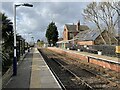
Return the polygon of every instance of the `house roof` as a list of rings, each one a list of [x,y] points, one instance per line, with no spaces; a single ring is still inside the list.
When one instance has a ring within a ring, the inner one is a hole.
[[[84,25],[80,25],[80,29],[81,31],[88,30],[90,28],[88,26]]]
[[[73,25],[65,24],[66,28],[67,26],[68,32],[75,32],[83,31],[89,29],[89,27],[85,25],[80,25],[80,30],[78,31],[76,29],[77,25]]]
[[[93,30],[87,29],[89,30],[83,31],[78,33],[75,38],[78,38],[78,40],[83,41],[88,41],[92,40],[93,41],[100,35],[100,31],[98,30]],[[105,31],[104,29],[101,33],[104,31]]]
[[[65,24],[65,25],[67,28],[69,32],[78,32],[76,29],[76,25],[71,25]]]

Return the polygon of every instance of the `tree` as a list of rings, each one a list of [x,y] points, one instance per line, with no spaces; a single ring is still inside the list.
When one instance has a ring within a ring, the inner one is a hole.
[[[102,34],[100,34],[100,35],[104,43],[104,44],[108,44],[106,43],[109,42],[110,45],[112,40],[111,37],[112,36],[116,35],[115,34],[115,28],[117,24],[118,20],[117,14],[117,10],[113,9],[112,6],[113,6],[112,2],[102,2],[96,3],[98,2],[93,2],[89,4],[85,10],[84,8],[84,14],[83,14],[85,19],[88,21],[93,22],[97,27],[97,28],[100,32],[101,33],[104,28],[106,30],[107,30],[108,33],[106,35],[109,40],[109,41],[105,41],[104,36],[103,38]],[[115,40],[115,37],[114,38]]]
[[[111,36],[115,36],[116,31],[115,30],[116,27],[118,22],[118,14],[117,9],[115,9],[111,8],[115,6],[116,8],[117,6],[118,5],[113,3],[115,2],[100,2],[99,5],[100,10],[98,11],[101,11],[101,15],[99,17],[103,22],[105,25],[106,30],[108,31],[108,35],[109,43],[111,44],[112,43],[112,39],[109,37]],[[117,39],[115,37],[113,38],[116,39],[117,42]],[[100,15],[100,12],[99,13]]]
[[[58,41],[58,31],[56,26],[54,22],[51,22],[48,26],[46,33],[46,37],[49,44],[51,46],[52,43],[54,47],[55,46],[57,41]]]
[[[14,42],[13,37],[13,25],[11,24],[13,24],[10,19],[9,20],[7,16],[4,16],[6,15],[1,13],[2,15],[2,39],[3,43],[2,44],[4,45],[5,49],[11,49],[12,46],[13,48],[13,40]]]
[[[13,35],[13,26],[11,20],[9,19],[8,18],[4,13],[3,15],[0,11],[0,16],[2,17],[0,17],[2,21],[1,25],[2,23],[1,27],[2,25],[2,51],[0,51],[2,54],[2,61],[3,71],[5,67],[6,69],[6,66],[10,66],[12,64],[13,54],[14,43],[12,42],[14,41],[13,38],[14,40]]]
[[[120,15],[120,1],[118,2],[107,3],[115,10],[116,10],[116,11],[119,17]]]
[[[120,26],[119,23],[120,25],[120,1],[118,2],[113,2],[110,4],[109,2],[109,4],[111,7],[112,9],[113,7],[114,11],[115,9],[118,15],[118,26],[117,26],[119,30]],[[120,35],[120,33],[118,29],[118,38]],[[118,42],[119,44],[119,41]]]

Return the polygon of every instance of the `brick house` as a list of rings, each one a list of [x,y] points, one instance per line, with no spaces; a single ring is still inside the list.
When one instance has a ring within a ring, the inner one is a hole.
[[[83,31],[89,29],[88,26],[84,25],[80,25],[80,21],[78,21],[77,25],[73,24],[74,25],[66,24],[65,23],[63,34],[63,39],[64,41],[73,39],[78,33]]]

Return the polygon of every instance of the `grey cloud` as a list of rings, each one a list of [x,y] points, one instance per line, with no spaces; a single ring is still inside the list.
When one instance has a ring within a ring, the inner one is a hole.
[[[88,3],[82,2],[51,2],[30,2],[35,6],[31,8],[29,7],[18,7],[17,10],[17,32],[21,34],[26,34],[30,32],[32,32],[32,33],[35,38],[36,39],[40,39],[45,40],[45,34],[48,24],[52,21],[54,21],[56,24],[58,28],[60,34],[59,35],[61,38],[63,32],[64,24],[69,23],[77,23],[78,20],[80,20],[82,24],[84,22],[83,18],[81,14],[82,11]],[[2,8],[3,6],[3,12],[4,10],[6,14],[7,12],[8,17],[13,15],[13,3],[3,3]]]
[[[13,2],[2,2],[2,10],[5,10],[6,13],[10,15],[8,16],[12,16],[13,14]]]

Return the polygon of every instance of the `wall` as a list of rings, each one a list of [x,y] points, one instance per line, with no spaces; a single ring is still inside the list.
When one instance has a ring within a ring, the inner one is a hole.
[[[95,58],[90,58],[89,61],[91,63],[96,64],[105,68],[110,68],[108,69],[114,70],[118,72],[120,72],[120,65],[111,63],[110,62],[106,62],[101,60],[93,59]]]

